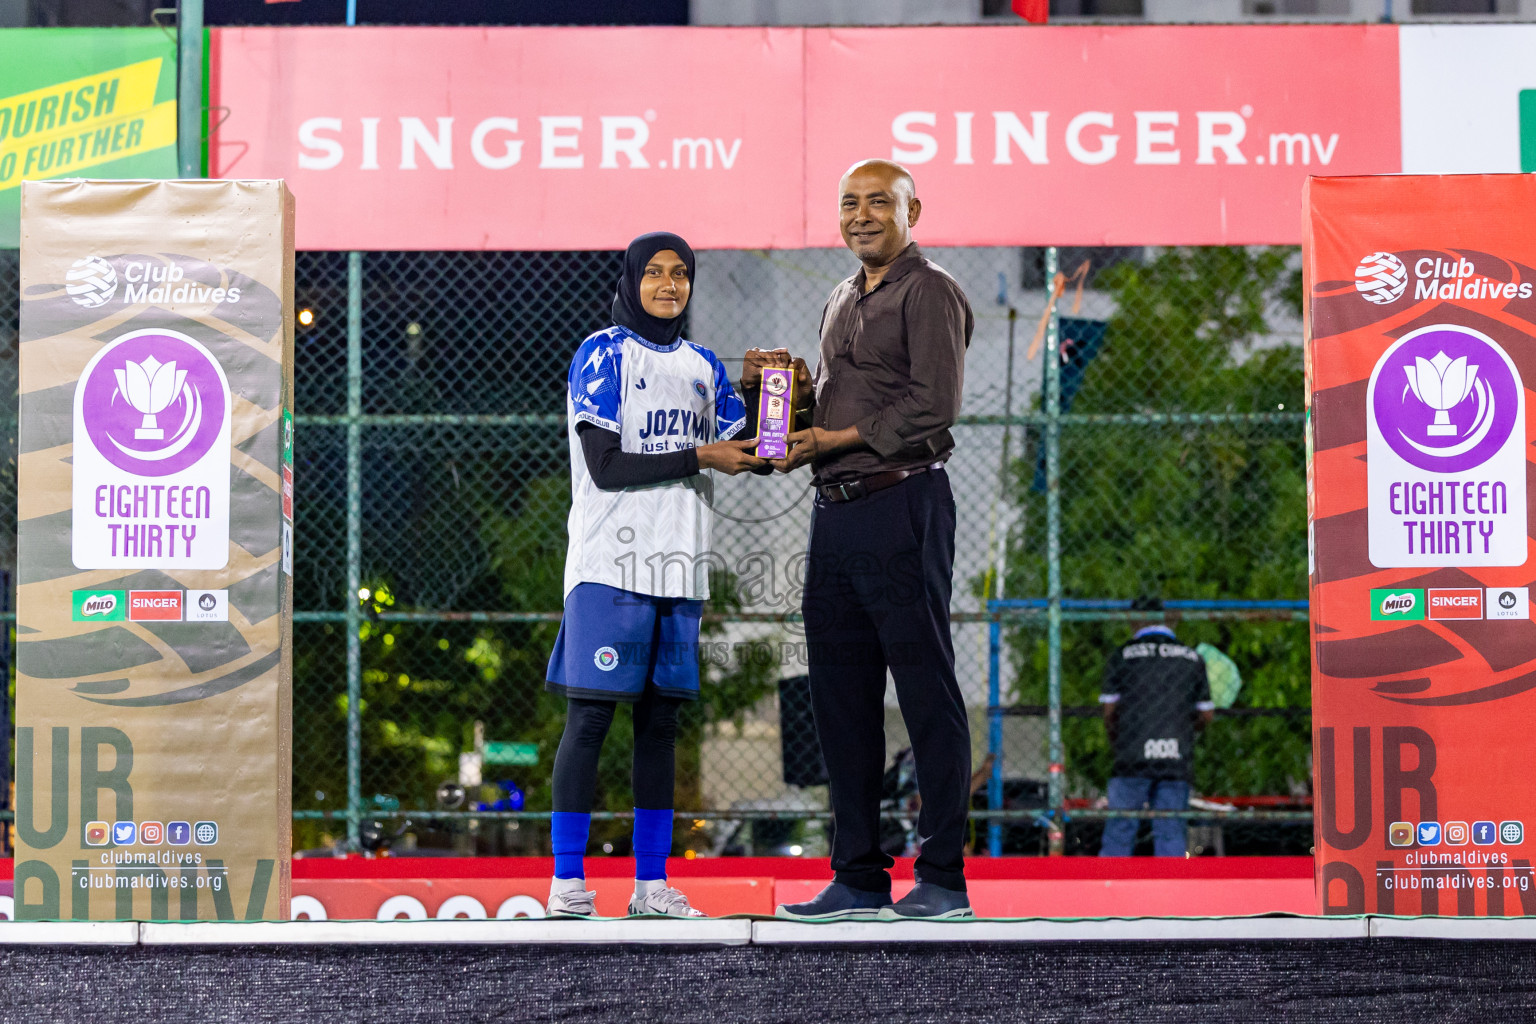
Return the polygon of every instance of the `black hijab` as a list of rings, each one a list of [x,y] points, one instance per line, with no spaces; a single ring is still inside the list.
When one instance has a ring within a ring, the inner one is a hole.
[[[668,232],[651,232],[637,237],[629,245],[625,253],[621,278],[613,300],[611,316],[614,323],[629,329],[653,345],[669,348],[680,336],[684,318],[682,314],[670,319],[658,318],[645,311],[641,302],[639,286],[646,266],[657,253],[669,249],[675,251],[685,264],[691,283],[695,274],[695,255],[687,242],[679,236]]]

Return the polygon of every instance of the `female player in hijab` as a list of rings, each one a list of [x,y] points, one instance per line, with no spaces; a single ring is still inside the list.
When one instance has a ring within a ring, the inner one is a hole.
[[[639,236],[628,247],[612,309],[613,326],[585,338],[574,356],[568,378],[568,432],[572,469],[572,501],[565,578],[565,613],[547,673],[548,689],[568,698],[568,717],[554,763],[552,833],[555,868],[548,907],[550,915],[592,916],[596,894],[586,888],[583,869],[600,749],[619,703],[632,705],[635,737],[633,759],[635,887],[628,913],[703,917],[665,878],[665,861],[672,843],[676,717],[681,701],[698,699],[697,643],[702,604],[708,593],[712,479],[700,471],[711,468],[732,475],[766,465],[750,452],[756,440],[730,440],[746,427],[747,413],[714,352],[681,338],[681,318],[693,288],[695,256],[682,237],[660,232]]]

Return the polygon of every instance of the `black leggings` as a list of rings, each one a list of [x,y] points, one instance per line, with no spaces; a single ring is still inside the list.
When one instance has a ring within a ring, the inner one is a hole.
[[[553,811],[590,813],[594,803],[600,751],[615,714],[616,702],[569,697],[567,721],[556,755],[553,776]],[[635,808],[665,810],[673,808],[675,777],[675,742],[679,699],[660,696],[649,686],[640,700],[633,704],[634,742],[632,781]]]

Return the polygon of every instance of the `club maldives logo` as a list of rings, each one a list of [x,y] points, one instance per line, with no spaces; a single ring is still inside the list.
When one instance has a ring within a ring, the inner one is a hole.
[[[1408,463],[1431,472],[1448,473],[1476,469],[1504,445],[1515,426],[1519,391],[1502,349],[1484,335],[1463,327],[1443,325],[1411,333],[1385,357],[1380,367],[1373,402],[1375,418],[1389,446]]]
[[[594,655],[594,664],[599,670],[607,672],[616,668],[619,662],[618,652],[612,646],[605,646],[598,649]]]
[[[139,476],[164,476],[186,469],[206,455],[218,437],[226,415],[227,387],[212,356],[195,340],[169,330],[146,330],[126,335],[112,342],[93,363],[83,381],[83,408],[86,430],[95,447],[113,466]]]
[[[1364,299],[1375,304],[1389,304],[1401,297],[1407,287],[1407,270],[1402,261],[1390,252],[1375,252],[1363,258],[1355,270],[1355,281],[1357,290]]]
[[[100,307],[113,298],[118,289],[118,277],[112,265],[101,257],[92,256],[76,260],[66,273],[66,292],[75,303],[86,308]]]

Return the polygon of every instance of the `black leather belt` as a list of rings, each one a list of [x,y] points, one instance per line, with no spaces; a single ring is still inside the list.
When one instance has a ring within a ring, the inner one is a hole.
[[[929,465],[906,470],[883,472],[852,481],[825,485],[816,487],[820,497],[829,502],[840,503],[852,501],[891,487],[912,476],[934,470],[943,468],[943,462],[936,462]]]

